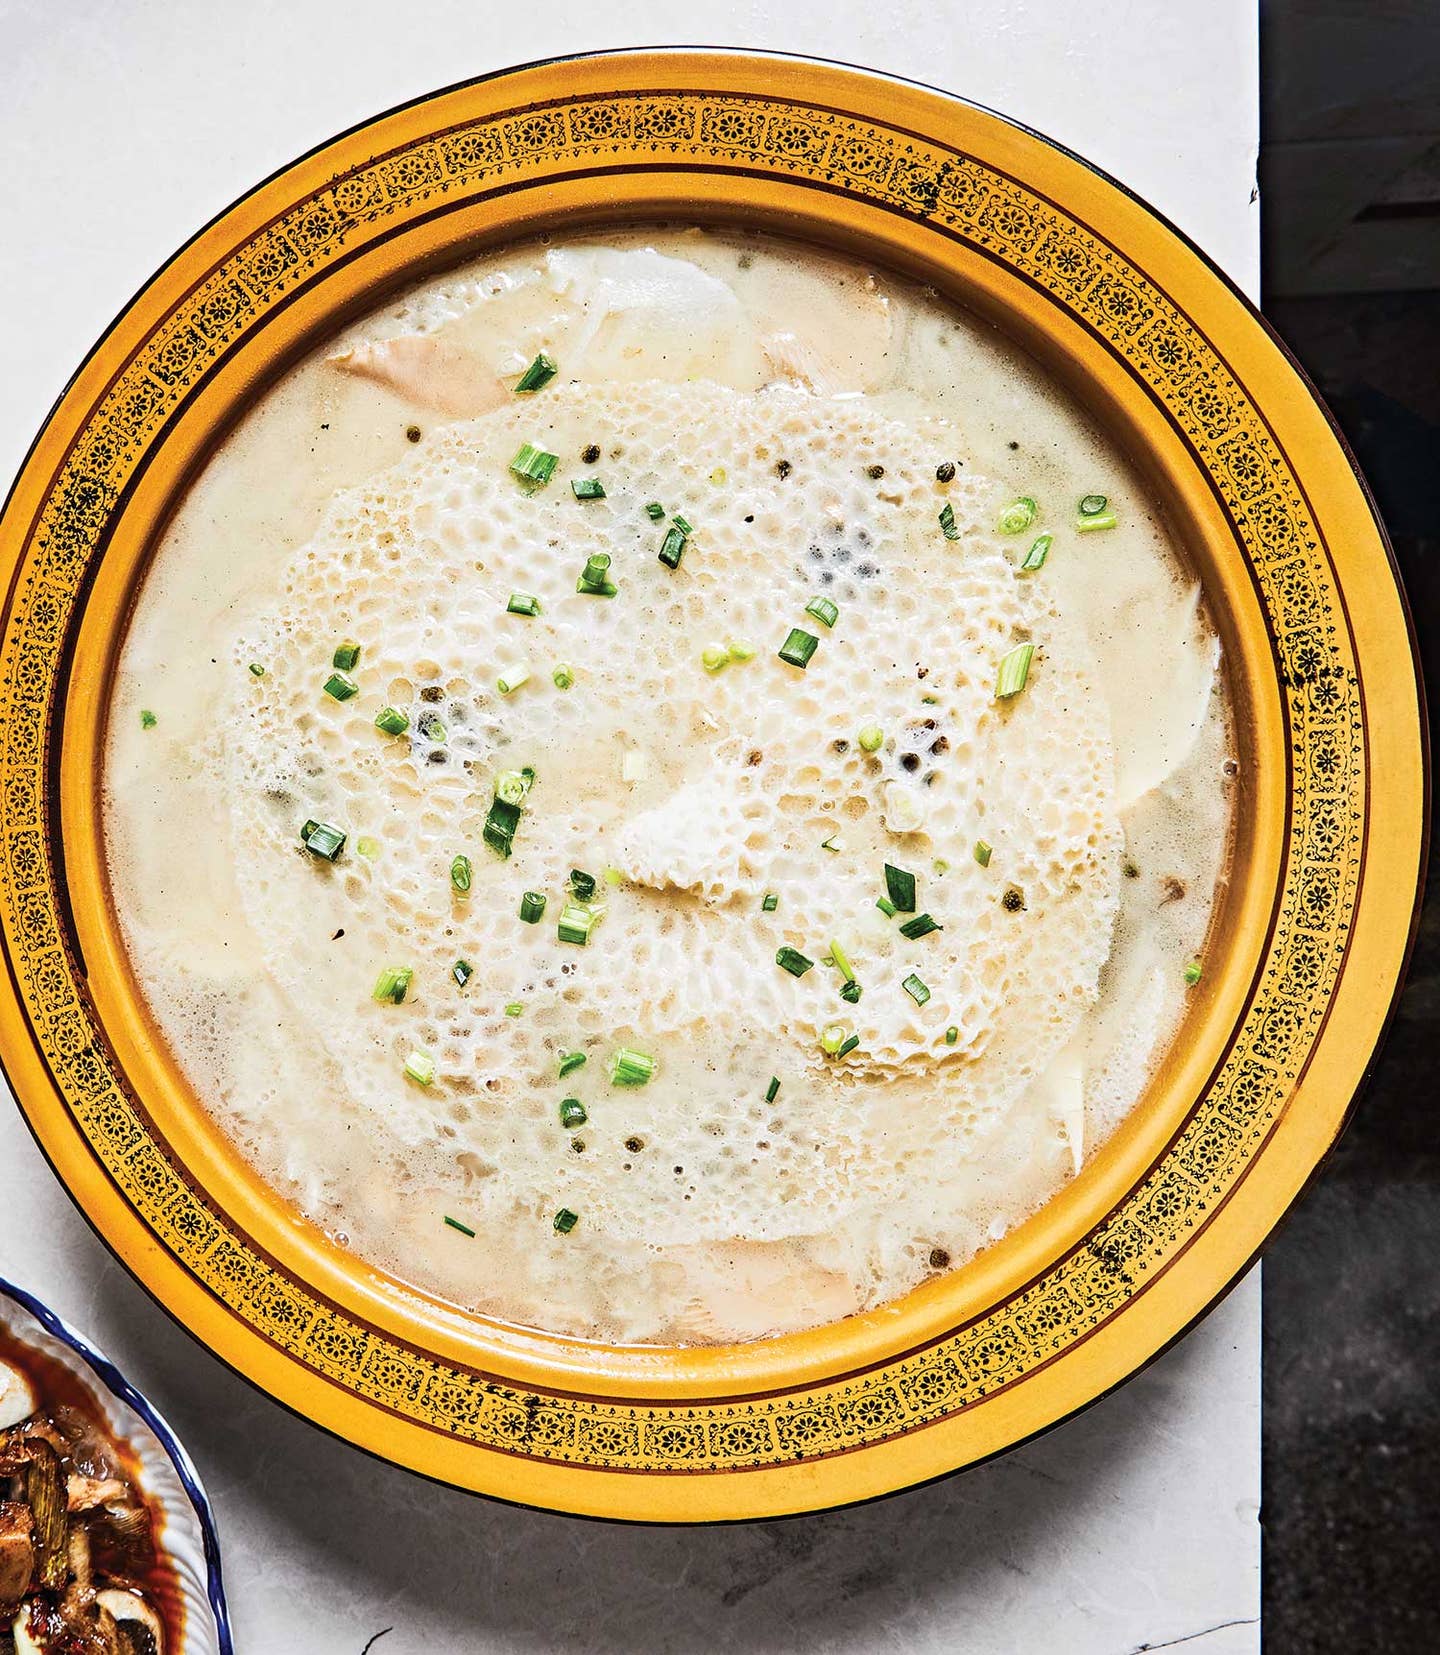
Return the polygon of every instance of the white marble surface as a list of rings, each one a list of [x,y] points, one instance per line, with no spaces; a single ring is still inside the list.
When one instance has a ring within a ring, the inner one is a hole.
[[[627,1530],[508,1510],[443,1490],[369,1460],[281,1412],[195,1346],[111,1262],[57,1187],[15,1112],[0,1098],[0,1271],[29,1286],[97,1337],[168,1413],[191,1447],[219,1507],[240,1655],[357,1655],[386,1626],[374,1655],[494,1655],[535,1651],[955,1651],[1005,1655],[1058,1645],[1069,1655],[1126,1655],[1176,1644],[1218,1655],[1259,1649],[1259,1289],[1254,1275],[1192,1335],[1129,1386],[1044,1439],[960,1478],[849,1513],[723,1530]],[[257,178],[364,116],[458,78],[549,53],[673,40],[816,52],[927,80],[1002,109],[1086,154],[1158,205],[1252,291],[1257,286],[1256,20],[1250,0],[1119,0],[1088,10],[1061,0],[892,0],[886,7],[802,0],[690,3],[677,30],[675,9],[647,0],[501,6],[482,0],[246,0],[0,0],[0,479],[11,475],[50,403],[99,332],[166,254]]]

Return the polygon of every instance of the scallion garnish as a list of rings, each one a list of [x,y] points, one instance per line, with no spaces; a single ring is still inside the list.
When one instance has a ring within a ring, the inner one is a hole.
[[[452,967],[452,975],[458,986],[464,988],[474,973],[474,968],[469,962],[463,959],[457,959]]]
[[[848,956],[840,943],[836,940],[832,940],[830,947],[830,957],[833,963],[847,983],[853,982],[856,978]]]
[[[780,658],[787,663],[803,669],[807,667],[818,646],[819,638],[799,628],[792,628],[778,653]]]
[[[1107,511],[1108,501],[1105,496],[1097,494],[1088,494],[1080,499],[1078,503],[1078,512],[1081,517],[1093,517],[1101,515]]]
[[[707,671],[713,674],[723,669],[730,661],[730,655],[728,649],[721,645],[711,644],[703,648],[701,656],[702,664]]]
[[[1201,962],[1197,959],[1192,959],[1184,966],[1183,979],[1187,986],[1194,986],[1201,980],[1203,972]]]
[[[378,858],[380,851],[379,841],[372,836],[362,835],[356,840],[355,847],[357,854],[368,860],[374,860]]]
[[[399,1004],[404,1002],[409,987],[413,979],[413,969],[408,967],[386,967],[380,972],[372,993],[373,1000],[384,1003]]]
[[[872,754],[878,751],[884,740],[883,731],[879,725],[871,724],[862,727],[858,734],[857,740],[862,751]]]
[[[596,553],[590,555],[577,581],[577,592],[582,594],[609,597],[615,596],[619,588],[610,580],[608,572],[612,561],[608,553]]]
[[[1032,572],[1044,567],[1054,537],[1047,533],[1037,537],[1030,547],[1019,567],[1022,572]]]
[[[345,640],[338,645],[333,653],[332,662],[333,667],[341,671],[348,673],[354,670],[361,656],[361,644],[352,640]]]
[[[589,901],[594,894],[596,887],[596,879],[586,871],[572,868],[567,883],[572,893],[580,902]]]
[[[534,618],[541,614],[541,606],[537,597],[527,593],[513,592],[509,597],[506,608],[508,613]]]
[[[746,640],[732,640],[727,642],[726,649],[729,657],[733,662],[742,663],[754,658],[755,648]]]
[[[886,863],[883,868],[887,894],[897,912],[914,913],[916,908],[916,879],[913,874]]]
[[[509,469],[520,481],[537,487],[546,485],[553,475],[558,463],[558,456],[550,453],[529,442],[523,442],[510,464]]]
[[[453,858],[450,867],[450,878],[452,886],[456,893],[463,896],[468,895],[471,888],[473,869],[470,858],[462,852]]]
[[[517,394],[533,393],[548,383],[558,372],[557,365],[546,352],[540,351],[521,376],[514,388]]]
[[[778,1077],[772,1076],[769,1083],[766,1091],[765,1100],[767,1103],[773,1103],[779,1092],[781,1084]]]
[[[253,662],[249,664],[249,672],[256,678],[263,678],[267,672],[265,668],[261,663]]]
[[[837,1058],[844,1058],[859,1046],[860,1042],[857,1035],[851,1034],[843,1043],[836,1054]]]
[[[912,998],[918,1006],[923,1006],[927,1003],[931,996],[930,990],[918,976],[912,973],[903,980],[902,987]]]
[[[567,690],[574,685],[574,671],[568,664],[562,664],[553,669],[552,680],[557,689]]]
[[[409,1053],[403,1067],[404,1076],[419,1085],[428,1087],[432,1084],[435,1077],[436,1068],[433,1056],[422,1049],[416,1048]]]
[[[483,840],[504,857],[509,857],[512,851],[514,835],[522,814],[520,806],[508,802],[497,794],[490,806],[482,831]]]
[[[417,726],[420,736],[434,745],[443,745],[447,739],[447,731],[445,725],[438,715],[427,711],[420,715]]]
[[[946,1029],[944,1037],[946,1045],[954,1045],[958,1042],[959,1031],[957,1026],[951,1026]]]
[[[688,535],[675,524],[667,529],[658,553],[658,559],[672,570],[678,568],[682,560],[688,541]]]
[[[346,832],[329,824],[310,819],[305,822],[300,833],[301,842],[306,850],[333,863],[337,859],[346,842]]]
[[[1117,526],[1118,519],[1114,511],[1107,511],[1094,515],[1077,517],[1075,527],[1078,532],[1086,533],[1112,529]]]
[[[843,847],[838,833],[833,833],[822,842],[820,848],[838,855]]]
[[[547,896],[542,893],[528,891],[522,894],[519,910],[519,918],[527,924],[537,924],[543,916],[547,903]]]
[[[893,918],[898,911],[896,905],[886,897],[879,897],[876,902],[876,907],[888,917]]]
[[[692,524],[681,513],[675,513],[672,517],[672,522],[682,535],[688,539],[694,532]]]
[[[762,899],[762,911],[767,912],[774,912],[778,907],[778,893],[766,892]]]
[[[560,1078],[564,1078],[587,1062],[587,1053],[576,1051],[562,1053],[559,1060],[558,1071]]]
[[[998,665],[995,692],[995,700],[1005,699],[1015,696],[1025,688],[1035,645],[1027,642],[1017,645],[1004,655]]]
[[[347,673],[336,671],[328,677],[323,687],[325,693],[341,703],[359,694],[359,686]]]
[[[557,933],[559,941],[583,946],[587,945],[590,932],[603,913],[603,909],[598,909],[584,902],[572,900],[566,902],[558,920]]]
[[[518,1018],[523,1014],[524,1006],[522,1002],[516,1001],[507,1004],[504,1008],[504,1013],[507,1017],[514,1018]]]
[[[988,867],[992,856],[992,846],[984,840],[978,840],[975,844],[973,853],[975,862],[982,867]]]
[[[588,1121],[588,1114],[580,1100],[573,1098],[565,1098],[559,1106],[559,1119],[563,1128],[570,1131],[583,1125]]]
[[[410,722],[408,715],[404,712],[392,707],[386,706],[375,716],[375,726],[382,731],[393,736],[400,736],[407,732]]]
[[[602,482],[598,477],[572,479],[571,485],[574,498],[578,501],[583,501],[606,498],[606,491]]]
[[[819,1043],[823,1051],[830,1056],[836,1056],[848,1037],[848,1032],[843,1025],[830,1024],[823,1027],[819,1036]]]
[[[527,797],[535,778],[533,770],[525,768],[518,770],[505,770],[497,775],[495,783],[495,795],[507,803],[521,807]]]
[[[645,511],[652,521],[658,521],[664,518],[665,512],[663,505],[657,501],[651,501],[646,504]]]
[[[612,867],[606,867],[603,871],[602,876],[606,884],[617,889],[624,881],[624,876],[620,869]]]
[[[469,1238],[474,1239],[476,1235],[476,1231],[463,1223],[450,1216],[446,1215],[443,1221],[445,1225],[456,1230]]]
[[[151,709],[142,709],[140,713],[140,722],[142,729],[152,729],[156,727],[158,722],[156,714]]]
[[[943,929],[929,913],[923,913],[900,926],[900,934],[910,940],[917,940],[929,934]]]
[[[847,981],[840,991],[841,998],[852,1005],[860,1001],[862,994],[862,989],[858,981]]]
[[[579,1215],[570,1209],[562,1207],[554,1214],[553,1225],[555,1230],[562,1235],[570,1234],[579,1222]]]
[[[1033,524],[1036,517],[1038,508],[1034,499],[1027,497],[1020,497],[1006,506],[1000,515],[997,526],[1000,533],[1008,535],[1022,532]]]
[[[497,680],[497,688],[500,694],[508,696],[528,682],[530,675],[530,670],[527,664],[521,663],[515,666],[503,668]]]
[[[838,606],[831,600],[822,596],[817,596],[809,601],[805,607],[805,611],[828,628],[833,628],[838,618]]]
[[[942,507],[938,515],[939,522],[945,538],[949,541],[957,541],[961,538],[959,529],[956,523],[952,504],[947,501]]]
[[[798,978],[802,976],[813,967],[814,962],[792,947],[784,946],[777,951],[776,962],[783,970]]]
[[[608,1065],[610,1082],[615,1085],[632,1086],[644,1085],[652,1078],[656,1065],[654,1057],[634,1049],[621,1047],[611,1057]]]

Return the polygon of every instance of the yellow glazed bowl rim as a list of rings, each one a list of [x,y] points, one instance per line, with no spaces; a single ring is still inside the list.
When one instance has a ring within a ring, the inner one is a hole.
[[[1121,1382],[1182,1333],[1242,1271],[1332,1146],[1393,1004],[1416,915],[1429,798],[1419,687],[1403,593],[1363,483],[1311,390],[1250,306],[1177,232],[1119,186],[1033,132],[931,89],[816,60],[679,49],[550,60],[447,89],[358,127],[280,172],[220,216],[162,269],[109,330],[51,412],[0,516],[6,595],[0,650],[0,924],[8,972],[0,1012],[5,1067],[39,1144],[91,1223],[154,1296],[214,1352],[291,1409],[372,1452],[443,1481],[525,1504],[620,1520],[721,1521],[791,1513],[868,1499],[980,1461],[1057,1422]],[[469,1316],[366,1267],[300,1220],[240,1162],[196,1105],[137,993],[109,904],[97,798],[110,676],[148,551],[180,491],[247,401],[310,344],[395,286],[475,250],[554,228],[670,218],[775,229],[920,277],[997,322],[1077,390],[1141,465],[1193,554],[1224,641],[1240,758],[1236,855],[1186,1025],[1139,1107],[1062,1194],[981,1258],[883,1309],[800,1335],[717,1349],[643,1350],[547,1336]]]

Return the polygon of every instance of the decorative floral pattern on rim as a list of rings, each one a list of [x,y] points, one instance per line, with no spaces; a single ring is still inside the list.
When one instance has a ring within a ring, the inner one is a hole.
[[[1159,290],[1078,222],[976,161],[850,116],[772,100],[689,94],[614,94],[496,116],[387,155],[336,179],[241,247],[171,314],[112,385],[59,471],[31,542],[0,658],[0,828],[15,969],[42,1049],[88,1141],[160,1241],[254,1328],[302,1362],[400,1414],[489,1447],[584,1466],[701,1472],[754,1468],[876,1443],[951,1414],[1027,1374],[1113,1315],[1223,1201],[1303,1068],[1337,975],[1359,878],[1364,776],[1359,690],[1333,576],[1299,487],[1262,419],[1211,348]],[[427,1359],[350,1320],[266,1263],[175,1173],[116,1084],[65,943],[49,842],[45,726],[78,590],[124,487],[188,388],[248,327],[378,223],[421,211],[442,193],[461,200],[579,166],[603,167],[636,149],[679,164],[726,164],[847,191],[934,224],[1005,262],[1097,330],[1164,404],[1214,477],[1252,565],[1276,641],[1293,738],[1292,854],[1256,1001],[1216,1081],[1160,1167],[1083,1246],[1010,1302],[926,1352],[842,1385],[724,1405],[635,1407],[518,1391]]]

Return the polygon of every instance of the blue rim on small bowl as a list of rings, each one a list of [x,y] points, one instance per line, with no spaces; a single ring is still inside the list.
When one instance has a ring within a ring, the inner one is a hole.
[[[0,1300],[9,1299],[53,1342],[70,1354],[69,1365],[85,1379],[94,1378],[120,1407],[105,1409],[107,1423],[131,1445],[139,1459],[147,1495],[159,1505],[167,1520],[162,1545],[179,1578],[187,1615],[183,1648],[186,1655],[235,1655],[223,1580],[218,1531],[210,1501],[191,1458],[163,1416],[96,1347],[68,1323],[32,1295],[0,1276]],[[160,1456],[161,1451],[185,1501],[168,1487]],[[23,1344],[27,1331],[23,1324],[10,1329]],[[46,1355],[59,1356],[48,1341],[40,1347]],[[5,1321],[4,1305],[0,1303],[0,1321]]]

